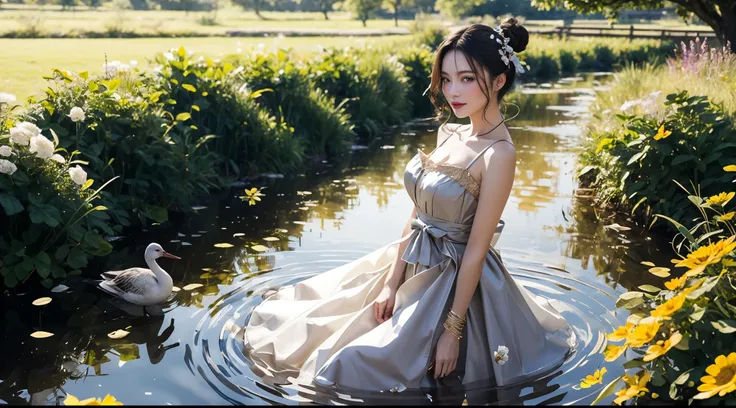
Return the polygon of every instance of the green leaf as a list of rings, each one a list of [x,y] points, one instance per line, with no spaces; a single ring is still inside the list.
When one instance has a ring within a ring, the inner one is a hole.
[[[705,312],[707,308],[706,307],[702,307],[696,304],[694,306],[693,304],[694,310],[694,312],[690,314],[690,319],[693,321],[698,321],[701,319]]]
[[[38,273],[42,278],[47,278],[51,271],[51,260],[49,256],[46,252],[41,252],[35,256],[35,266]]]
[[[87,80],[89,76],[88,72],[87,71],[83,71],[78,74],[78,75],[85,80]]]
[[[67,263],[71,268],[78,269],[83,267],[87,265],[88,261],[86,253],[81,249],[77,247],[71,248],[71,250],[67,258]]]
[[[57,227],[61,220],[61,216],[58,210],[53,205],[47,204],[40,205],[31,205],[29,209],[29,215],[32,222],[37,224],[44,223],[51,227]]]
[[[7,216],[9,216],[20,213],[24,208],[20,201],[14,197],[10,195],[6,194],[0,194],[0,204],[3,208]]]
[[[629,361],[623,364],[624,369],[630,369],[635,368],[642,367],[648,364],[648,362],[644,362],[641,358],[637,358]]]
[[[146,205],[146,211],[147,215],[153,220],[157,222],[164,222],[168,220],[168,213],[166,209],[162,207],[153,205]]]
[[[181,87],[190,92],[195,93],[197,92],[197,89],[193,86],[189,84],[182,84]]]
[[[598,396],[590,405],[594,405],[613,393],[616,385],[622,377],[618,377],[612,381],[602,389]]]
[[[199,106],[195,105],[191,105],[191,107],[194,111],[198,111],[199,113],[200,109]]]
[[[179,113],[176,117],[176,120],[182,122],[187,120],[191,118],[191,114],[187,112],[181,112],[183,113]]]
[[[719,320],[711,322],[712,326],[721,332],[726,334],[736,332],[736,321],[730,320]]]
[[[638,286],[639,289],[648,292],[653,293],[657,293],[661,291],[661,289],[656,287],[652,285],[645,284],[645,285]]]

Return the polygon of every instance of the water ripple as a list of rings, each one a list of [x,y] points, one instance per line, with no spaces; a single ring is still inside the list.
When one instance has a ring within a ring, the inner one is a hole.
[[[201,317],[197,324],[191,345],[187,345],[185,359],[190,370],[195,372],[223,399],[234,404],[252,403],[289,404],[307,403],[346,404],[358,401],[380,404],[408,403],[429,404],[437,397],[419,390],[409,390],[396,394],[371,393],[351,394],[295,382],[293,377],[275,378],[269,373],[255,372],[254,366],[243,352],[242,342],[243,328],[253,309],[261,302],[263,292],[273,288],[294,283],[351,261],[375,248],[364,244],[353,250],[320,250],[272,253],[278,260],[279,267],[271,272],[242,281],[220,296]],[[487,404],[506,400],[534,404],[591,402],[600,389],[595,387],[582,390],[574,388],[582,379],[604,363],[600,352],[606,345],[605,335],[622,323],[616,315],[615,303],[616,295],[609,287],[594,281],[583,281],[557,267],[553,268],[525,259],[515,253],[504,253],[504,262],[516,280],[534,294],[547,298],[573,327],[578,338],[577,348],[557,370],[532,381],[500,388],[484,387],[475,391]],[[620,375],[620,368],[611,364],[608,376]],[[458,402],[462,402],[463,395],[447,395],[442,398],[459,398]],[[329,248],[330,244],[326,242],[323,247]]]

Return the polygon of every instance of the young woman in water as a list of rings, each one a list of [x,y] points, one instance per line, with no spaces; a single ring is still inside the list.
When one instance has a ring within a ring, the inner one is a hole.
[[[428,95],[440,114],[452,111],[457,118],[469,118],[468,126],[444,124],[438,130],[436,149],[426,154],[420,150],[407,164],[404,176],[405,187],[414,204],[402,238],[352,262],[272,292],[253,310],[245,330],[245,350],[259,368],[274,373],[284,370],[298,373],[298,381],[313,381],[318,384],[367,391],[396,391],[436,386],[436,379],[452,375],[466,387],[479,383],[504,386],[537,376],[559,366],[574,346],[576,337],[564,319],[546,300],[536,297],[514,281],[493,246],[504,225],[500,219],[511,191],[516,167],[516,150],[499,106],[522,67],[515,54],[527,48],[528,31],[511,18],[495,29],[477,23],[453,33],[443,41],[436,52]]]

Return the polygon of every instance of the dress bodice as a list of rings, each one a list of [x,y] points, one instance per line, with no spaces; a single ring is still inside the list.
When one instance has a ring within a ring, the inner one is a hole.
[[[407,164],[404,175],[405,188],[418,210],[431,217],[459,224],[472,224],[477,205],[477,183],[470,175],[469,171],[460,167],[436,164],[420,151]]]

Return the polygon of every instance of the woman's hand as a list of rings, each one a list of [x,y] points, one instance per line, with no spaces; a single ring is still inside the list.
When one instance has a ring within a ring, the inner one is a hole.
[[[385,285],[374,302],[374,317],[379,324],[391,318],[393,314],[393,310],[395,303],[396,289],[389,285]]]
[[[459,339],[454,335],[448,331],[444,331],[439,340],[437,345],[434,366],[434,378],[443,377],[448,375],[455,370],[459,354]]]

